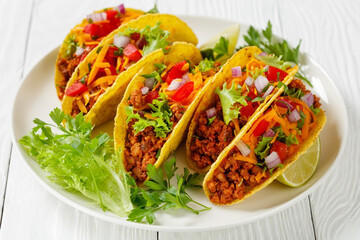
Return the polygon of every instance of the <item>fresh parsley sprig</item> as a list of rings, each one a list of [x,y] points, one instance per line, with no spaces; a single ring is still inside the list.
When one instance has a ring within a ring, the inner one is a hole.
[[[131,199],[136,208],[132,210],[128,217],[129,221],[141,222],[145,219],[151,225],[156,219],[154,212],[159,210],[176,209],[184,208],[196,214],[210,209],[210,208],[192,199],[186,191],[187,188],[202,187],[199,184],[203,177],[197,173],[191,174],[188,169],[184,168],[184,173],[180,175],[176,175],[177,185],[171,185],[171,180],[175,175],[176,169],[176,158],[172,158],[164,164],[164,169],[160,168],[158,169],[153,165],[147,165],[147,174],[150,179],[144,183],[148,190],[138,188],[134,179],[130,177],[128,178],[128,182],[132,187]],[[202,209],[198,210],[191,207],[190,203],[200,206]],[[165,171],[166,177],[164,175]]]
[[[268,54],[273,54],[278,57],[281,57],[281,60],[285,62],[291,62],[299,65],[299,51],[301,43],[301,39],[298,45],[294,48],[290,47],[287,41],[283,40],[279,42],[274,40],[272,32],[272,25],[269,20],[266,29],[261,31],[261,32],[257,30],[251,25],[247,32],[247,35],[244,35],[244,39],[247,45],[241,47],[237,50],[249,46],[256,46],[260,48],[260,49]],[[306,82],[311,86],[312,86],[310,82],[307,78],[303,70],[300,68],[298,73],[294,76]]]

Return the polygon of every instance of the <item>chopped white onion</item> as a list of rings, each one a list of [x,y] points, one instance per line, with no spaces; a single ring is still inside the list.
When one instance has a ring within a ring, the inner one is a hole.
[[[234,67],[231,69],[232,73],[232,77],[238,77],[242,76],[242,73],[241,66],[236,66],[238,67]]]
[[[114,45],[119,48],[124,48],[129,42],[130,44],[130,37],[121,35],[122,36],[120,36],[116,34],[114,37],[113,42]]]
[[[263,95],[262,97],[265,98],[270,94],[271,94],[274,89],[274,88],[271,84],[269,87]]]
[[[182,79],[184,82],[185,83],[190,81],[190,79],[188,75],[188,72],[186,72],[186,73],[182,75]]]
[[[89,23],[90,22],[98,22],[107,20],[107,16],[105,12],[100,12],[96,13],[88,14],[86,17]]]
[[[254,83],[256,88],[259,93],[261,93],[264,88],[266,87],[269,82],[267,78],[263,76],[260,75],[255,81]]]
[[[281,161],[279,156],[277,152],[273,151],[271,154],[266,157],[265,156],[265,161],[269,169],[271,169],[275,167],[279,164],[281,164]]]
[[[213,107],[207,110],[206,111],[207,117],[210,118],[217,116],[216,115],[216,111],[215,107]]]
[[[236,142],[236,145],[239,150],[244,157],[245,155],[245,157],[249,155],[251,151],[247,145],[240,139],[240,140]]]
[[[274,137],[275,136],[275,132],[271,129],[270,129],[264,133],[263,136],[266,137]]]
[[[302,97],[301,98],[302,101],[306,103],[308,107],[312,106],[314,102],[314,98],[313,94],[309,92],[310,93],[308,93]]]
[[[246,80],[245,79],[245,84],[250,87],[250,85],[251,87],[254,82],[254,79],[249,76],[248,76]]]
[[[301,117],[298,111],[296,110],[298,109],[293,109],[289,115],[287,116],[288,120],[292,123],[296,122],[301,119]]]
[[[147,88],[152,89],[154,84],[155,80],[154,78],[149,78],[145,79],[144,83],[146,87],[149,87]]]
[[[114,8],[116,10],[123,14],[125,13],[125,9],[124,4],[120,4],[120,5]]]
[[[143,95],[147,94],[149,92],[149,88],[145,86],[141,88],[141,91]]]
[[[172,91],[179,89],[179,88],[184,84],[182,79],[174,79],[168,87],[167,90]]]
[[[82,55],[82,54],[84,51],[85,50],[81,47],[77,46],[76,48],[75,55],[78,56]]]

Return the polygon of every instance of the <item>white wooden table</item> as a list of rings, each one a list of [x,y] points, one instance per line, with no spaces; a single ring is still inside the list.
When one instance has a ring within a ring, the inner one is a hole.
[[[198,15],[222,18],[253,25],[262,28],[271,19],[274,33],[295,44],[302,38],[301,50],[310,54],[329,73],[344,98],[349,114],[350,133],[347,139],[347,145],[335,169],[319,188],[296,204],[276,214],[252,223],[225,229],[207,232],[179,233],[157,232],[134,229],[106,222],[86,214],[67,205],[53,196],[40,185],[12,147],[10,136],[10,111],[15,91],[23,76],[48,52],[59,45],[71,27],[89,12],[101,8],[120,4],[116,1],[92,0],[69,0],[0,0],[0,153],[0,239],[182,239],[360,239],[360,136],[360,86],[359,82],[360,70],[360,17],[360,1],[314,1],[310,0],[296,1],[269,0],[265,1],[227,0],[189,0],[175,1],[157,0],[160,12],[187,15]],[[145,10],[152,9],[154,1],[150,0],[124,1],[125,6]]]

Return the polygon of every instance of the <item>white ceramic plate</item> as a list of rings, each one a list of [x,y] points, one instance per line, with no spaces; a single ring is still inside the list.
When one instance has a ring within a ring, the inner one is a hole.
[[[157,214],[157,221],[151,225],[130,222],[109,212],[103,212],[99,206],[91,204],[87,199],[78,194],[69,193],[47,179],[45,174],[40,168],[35,161],[28,157],[18,144],[18,140],[33,128],[32,120],[37,117],[50,123],[49,112],[60,105],[56,93],[54,85],[54,65],[58,49],[54,49],[37,64],[24,79],[18,91],[13,107],[12,117],[13,131],[13,140],[20,154],[35,176],[52,194],[70,205],[87,213],[111,222],[143,229],[167,231],[202,231],[247,223],[279,211],[298,201],[312,192],[331,171],[342,152],[348,129],[348,118],[344,102],[339,92],[329,77],[319,65],[306,55],[302,55],[302,63],[307,66],[306,71],[314,86],[314,92],[321,97],[328,121],[321,135],[322,152],[317,171],[311,180],[301,188],[292,188],[284,186],[276,181],[263,190],[257,193],[241,204],[220,207],[211,204],[201,190],[189,192],[191,196],[198,201],[213,208],[209,211],[198,215],[182,210]],[[201,44],[214,35],[229,26],[235,24],[234,22],[210,18],[191,17],[187,16],[181,18],[190,25],[197,35]],[[186,156],[184,144],[182,144],[175,154],[177,158],[179,169],[184,169]],[[247,26],[241,24],[241,34],[245,33]],[[112,127],[111,123],[106,126],[111,131]]]

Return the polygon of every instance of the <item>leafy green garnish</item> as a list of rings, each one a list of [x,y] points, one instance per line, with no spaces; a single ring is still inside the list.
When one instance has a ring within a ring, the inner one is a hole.
[[[160,22],[157,22],[155,26],[153,27],[152,27],[148,25],[144,28],[142,29],[128,28],[124,30],[125,31],[118,34],[121,35],[129,36],[134,33],[140,33],[142,37],[143,36],[144,36],[147,43],[144,47],[143,50],[143,54],[144,56],[157,49],[163,49],[164,52],[166,48],[169,44],[169,42],[165,40],[167,39],[170,33],[160,28]]]
[[[162,80],[161,76],[162,72],[166,69],[167,66],[163,64],[159,63],[154,63],[155,67],[156,65],[157,70],[152,72],[153,73],[141,75],[143,77],[147,79],[149,78],[153,78],[155,79],[154,86],[158,83],[156,82],[162,82]]]
[[[64,41],[65,47],[66,45],[66,50],[64,56],[67,59],[71,59],[73,56],[76,50],[78,43],[76,42],[76,38],[74,34],[72,34],[68,36],[68,38]]]
[[[292,145],[293,144],[299,144],[299,143],[295,135],[291,133],[289,136],[286,136],[284,132],[282,131],[281,126],[277,126],[279,127],[274,127],[272,128],[274,132],[279,132],[277,136],[277,140],[283,143],[287,144],[288,147]]]
[[[227,89],[226,84],[225,82],[221,91],[219,87],[214,91],[219,95],[219,97],[221,102],[223,113],[224,120],[227,125],[230,121],[238,117],[239,112],[240,108],[236,108],[234,105],[235,103],[239,103],[244,106],[248,106],[244,96],[241,96],[241,91],[237,90],[235,84],[233,83],[230,89]]]
[[[303,112],[304,111],[299,110],[300,117],[301,117],[299,121],[297,123],[297,127],[298,129],[302,129],[303,125],[305,124],[305,120],[306,116]]]
[[[309,107],[312,112],[316,115],[318,115],[320,111],[320,109],[318,108],[313,107],[315,106],[311,106]]]
[[[253,102],[259,102],[264,101],[264,98],[260,97],[257,97],[252,100],[250,101]]]
[[[46,171],[50,180],[69,191],[79,192],[96,203],[100,204],[103,210],[109,209],[120,216],[125,216],[129,211],[133,209],[130,197],[130,189],[126,182],[126,173],[117,154],[115,154],[111,143],[111,139],[108,135],[104,133],[90,139],[90,134],[93,128],[92,124],[85,121],[85,117],[81,114],[77,115],[75,119],[56,108],[49,114],[55,124],[48,124],[37,118],[33,122],[37,125],[28,134],[19,140],[19,141],[30,156],[34,157],[42,169]],[[54,133],[52,129],[56,129],[58,134]]]
[[[278,41],[273,40],[272,28],[272,24],[269,20],[266,29],[260,32],[251,25],[247,32],[247,35],[244,35],[244,40],[248,44],[240,48],[248,46],[256,46],[260,48],[260,49],[268,54],[275,54],[275,56],[279,57],[282,61],[287,62],[291,62],[299,65],[299,51],[301,43],[301,39],[298,44],[295,48],[291,48],[286,40]],[[299,72],[295,76],[307,82],[311,86],[312,86],[310,82],[306,77],[300,67]]]
[[[229,40],[221,36],[218,43],[215,46],[213,50],[215,54],[215,60],[220,58],[225,55],[228,55],[228,48]]]
[[[268,154],[270,150],[270,143],[273,138],[274,137],[262,137],[261,141],[259,142],[257,146],[254,150],[255,154],[261,158],[259,159],[264,159]]]
[[[159,11],[157,7],[156,3],[155,3],[153,8],[151,9],[147,12],[146,13],[148,14],[159,13]]]
[[[210,126],[214,120],[215,120],[216,116],[213,117],[208,119],[208,126]]]
[[[206,60],[201,61],[198,65],[200,71],[202,72],[206,72],[214,68],[214,61],[210,60],[206,58],[204,59]]]
[[[275,67],[285,71],[288,68],[292,66],[291,62],[285,62],[280,59],[283,57],[277,57],[273,54],[269,54],[271,55],[262,56],[256,55],[256,58],[262,61],[267,65]]]
[[[134,179],[129,179],[128,183],[132,186],[132,192],[131,197],[136,208],[132,210],[128,217],[129,221],[141,222],[145,219],[151,225],[155,220],[154,212],[161,210],[166,210],[171,208],[175,209],[184,208],[196,214],[211,209],[192,199],[186,191],[189,188],[199,188],[201,187],[200,183],[203,177],[197,173],[193,174],[190,174],[189,170],[185,168],[184,173],[180,175],[176,175],[177,185],[171,185],[170,181],[175,175],[176,169],[176,158],[172,158],[164,164],[164,169],[166,176],[166,180],[164,177],[163,169],[158,169],[153,165],[147,165],[147,174],[150,179],[144,183],[148,190],[139,189],[136,185]],[[191,207],[194,204],[200,206],[202,210],[197,210]]]
[[[171,120],[172,112],[168,104],[165,93],[160,93],[160,97],[153,100],[152,104],[148,104],[152,110],[151,116],[156,119],[149,119],[141,117],[138,113],[134,114],[133,107],[127,106],[125,110],[128,117],[127,116],[126,124],[133,118],[138,120],[132,125],[135,131],[135,135],[142,131],[144,131],[146,127],[150,126],[154,127],[154,132],[156,133],[156,137],[160,137],[165,138],[172,129],[173,123]]]

